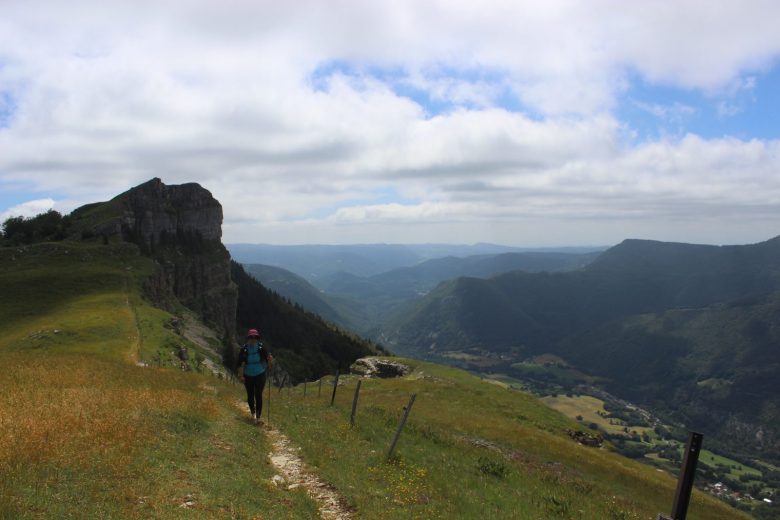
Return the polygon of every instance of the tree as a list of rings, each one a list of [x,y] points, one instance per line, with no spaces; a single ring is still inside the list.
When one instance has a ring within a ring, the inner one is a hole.
[[[65,238],[67,229],[70,223],[69,217],[64,217],[58,212],[54,210],[50,210],[31,218],[27,218],[20,216],[8,218],[3,224],[3,234],[5,241],[14,245],[25,244],[48,240],[61,240]]]
[[[30,232],[29,233],[30,226],[28,226],[24,217],[20,216],[16,217],[11,217],[5,220],[3,224],[3,231],[4,235],[11,243],[16,244],[25,243]]]

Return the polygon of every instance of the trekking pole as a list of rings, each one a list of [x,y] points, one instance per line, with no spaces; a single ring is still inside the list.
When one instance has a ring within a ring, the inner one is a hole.
[[[267,409],[267,420],[269,427],[270,425],[270,420],[271,398],[271,390],[273,379],[273,373],[269,374],[270,378],[270,380],[268,386],[268,402],[266,407]]]

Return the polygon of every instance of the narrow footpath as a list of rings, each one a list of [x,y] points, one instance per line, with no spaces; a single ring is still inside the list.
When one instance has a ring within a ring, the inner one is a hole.
[[[288,437],[276,428],[268,426],[265,430],[273,448],[269,456],[272,464],[279,473],[288,489],[294,489],[298,487],[303,487],[312,499],[318,503],[321,518],[328,520],[346,520],[354,517],[345,505],[345,501],[338,493],[334,487],[323,481],[314,473],[307,468],[302,460],[297,454],[297,450],[292,444]]]
[[[325,520],[350,520],[355,517],[346,505],[346,500],[340,496],[335,487],[322,480],[317,474],[307,467],[297,452],[299,451],[285,434],[276,428],[264,423],[262,428],[271,444],[270,461],[278,473],[273,479],[274,485],[283,486],[290,490],[300,488],[305,489],[308,495],[317,503],[321,518]],[[237,402],[237,407],[244,413],[248,413],[248,406],[243,402]]]

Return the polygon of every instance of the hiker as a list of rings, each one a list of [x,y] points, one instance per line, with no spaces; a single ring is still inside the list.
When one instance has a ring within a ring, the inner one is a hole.
[[[262,394],[266,379],[266,374],[272,370],[273,364],[273,358],[259,340],[259,332],[255,329],[249,329],[247,336],[247,343],[241,347],[236,368],[240,379],[244,383],[247,393],[247,400],[252,417],[256,423],[260,423],[262,412]],[[239,370],[243,364],[243,371]]]

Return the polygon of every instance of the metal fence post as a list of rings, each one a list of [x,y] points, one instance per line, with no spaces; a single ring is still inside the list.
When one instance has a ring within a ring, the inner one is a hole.
[[[353,400],[351,412],[350,423],[351,426],[354,426],[355,420],[356,409],[358,401],[360,389],[362,381],[361,379],[358,379]]]
[[[416,394],[412,394],[409,401],[408,405],[404,408],[404,412],[399,423],[397,430],[393,438],[392,442],[388,451],[387,459],[389,460],[392,456],[394,450],[404,427],[410,412],[413,404],[416,398]]]
[[[672,514],[670,518],[663,515],[658,514],[658,520],[686,520],[687,512],[689,504],[695,476],[696,467],[702,445],[703,435],[696,432],[689,432],[689,435],[682,461],[681,472],[679,477],[672,509]]]

